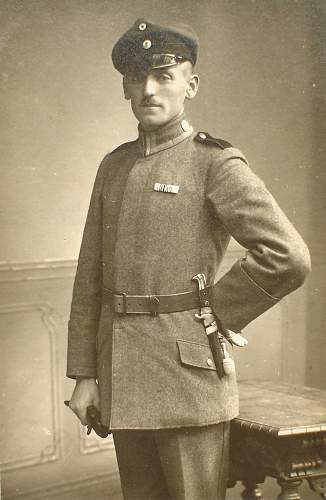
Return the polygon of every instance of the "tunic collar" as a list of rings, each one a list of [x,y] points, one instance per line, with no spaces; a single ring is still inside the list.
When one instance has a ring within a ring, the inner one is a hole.
[[[183,113],[167,124],[153,131],[149,132],[143,130],[140,125],[138,126],[139,136],[139,146],[143,155],[144,156],[148,156],[173,146],[183,141],[193,133],[193,128],[187,120],[184,113]]]

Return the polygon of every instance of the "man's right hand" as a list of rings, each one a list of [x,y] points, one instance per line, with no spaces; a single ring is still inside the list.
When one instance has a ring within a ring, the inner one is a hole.
[[[100,409],[100,404],[99,391],[98,386],[94,378],[86,378],[78,377],[76,380],[76,385],[70,400],[69,405],[70,409],[75,413],[83,425],[87,425],[87,421],[86,412],[88,406],[93,405],[98,409]]]

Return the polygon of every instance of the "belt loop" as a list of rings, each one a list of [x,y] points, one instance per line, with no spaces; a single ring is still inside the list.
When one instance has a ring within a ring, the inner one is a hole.
[[[149,304],[149,310],[151,315],[153,316],[157,316],[158,314],[158,310],[160,302],[158,298],[154,295],[150,295],[148,296]]]
[[[121,293],[122,299],[123,309],[122,314],[125,315],[127,314],[127,294],[125,293]]]

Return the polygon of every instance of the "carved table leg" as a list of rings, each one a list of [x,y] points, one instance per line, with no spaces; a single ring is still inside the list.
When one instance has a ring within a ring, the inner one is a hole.
[[[311,489],[317,493],[319,493],[322,499],[326,500],[326,477],[321,477],[317,478],[309,478],[308,481],[309,484]]]
[[[281,486],[282,490],[279,496],[278,495],[278,500],[301,500],[301,497],[298,490],[302,482],[302,480],[288,481],[287,480],[282,478],[278,478],[277,482]]]
[[[245,500],[263,500],[262,493],[258,486],[255,482],[248,480],[246,480],[242,482],[246,489],[242,492],[241,497]]]

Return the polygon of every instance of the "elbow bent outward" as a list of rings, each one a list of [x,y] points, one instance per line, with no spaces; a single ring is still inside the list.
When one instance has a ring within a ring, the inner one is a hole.
[[[294,245],[289,255],[289,267],[288,276],[289,286],[291,286],[291,291],[296,289],[300,287],[304,282],[311,269],[311,263],[310,254],[308,249],[304,242],[302,242],[301,245]]]
[[[283,258],[283,263],[279,267],[279,273],[277,276],[275,286],[275,293],[276,297],[280,298],[292,292],[301,286],[302,286],[311,268],[310,254],[308,248],[300,236],[292,240],[287,246],[287,251]]]
[[[300,287],[304,282],[311,269],[311,264],[309,251],[302,239],[298,236],[275,250],[260,245],[254,249],[248,251],[246,256],[241,263],[241,267],[245,274],[274,299],[278,300]]]

